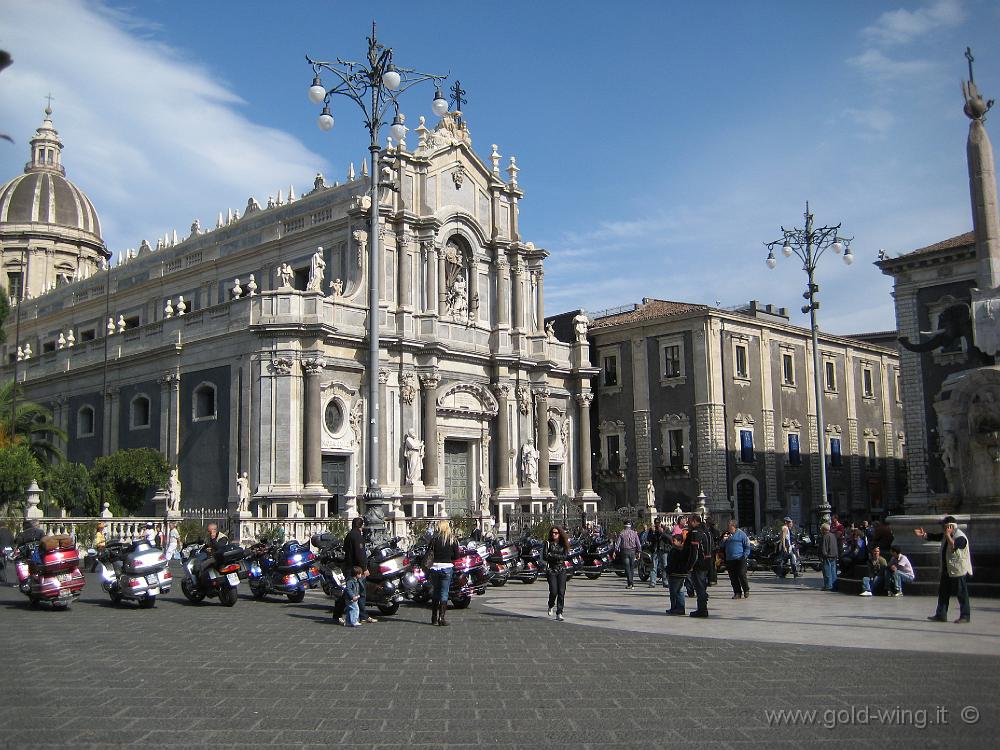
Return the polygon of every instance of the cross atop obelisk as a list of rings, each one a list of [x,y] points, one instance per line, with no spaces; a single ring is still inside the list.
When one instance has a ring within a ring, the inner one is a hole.
[[[984,117],[992,106],[993,100],[986,101],[979,93],[973,78],[973,54],[968,47],[965,54],[969,67],[969,79],[963,83],[962,88],[965,101],[964,112],[971,119],[967,144],[967,154],[976,252],[978,267],[977,281],[980,290],[995,289],[1000,286],[1000,218],[998,218],[997,187],[992,146],[984,126]]]

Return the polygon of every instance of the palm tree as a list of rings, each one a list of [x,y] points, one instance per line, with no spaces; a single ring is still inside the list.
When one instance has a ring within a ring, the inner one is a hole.
[[[44,465],[63,460],[64,456],[54,440],[67,440],[67,433],[52,421],[52,413],[42,405],[23,398],[21,387],[12,380],[0,385],[0,448],[21,442],[26,443],[40,463]],[[12,405],[15,409],[12,423]],[[16,399],[16,405],[11,403]]]

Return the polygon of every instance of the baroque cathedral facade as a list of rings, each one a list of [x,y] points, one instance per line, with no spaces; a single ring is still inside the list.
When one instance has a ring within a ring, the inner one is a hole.
[[[47,110],[24,173],[0,187],[0,266],[13,302],[0,377],[17,377],[29,399],[48,405],[68,436],[66,458],[87,464],[120,448],[158,448],[179,471],[183,508],[229,508],[262,517],[355,515],[364,489],[366,431],[373,422],[379,431],[378,479],[392,511],[410,516],[489,514],[501,521],[509,510],[538,510],[564,493],[594,510],[590,457],[591,364],[583,316],[563,342],[544,326],[544,250],[521,238],[518,217],[522,193],[514,158],[503,168],[495,145],[487,162],[476,155],[462,114],[450,111],[432,130],[419,121],[412,150],[403,142],[383,151],[381,180],[391,179],[397,189],[380,193],[379,369],[367,368],[370,179],[366,173],[331,186],[318,174],[311,192],[258,204],[252,197],[243,212],[219,218],[216,228],[205,232],[196,221],[185,239],[165,237],[155,248],[146,243],[111,265],[92,202],[64,176],[61,142]],[[365,395],[369,378],[377,377],[381,417],[374,421]],[[239,479],[246,473],[250,500],[241,507]]]

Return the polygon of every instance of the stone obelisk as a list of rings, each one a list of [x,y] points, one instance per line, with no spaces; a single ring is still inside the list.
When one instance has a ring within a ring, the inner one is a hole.
[[[971,119],[967,144],[967,154],[973,222],[978,269],[977,282],[981,291],[994,289],[1000,286],[1000,218],[998,218],[997,187],[992,146],[984,125],[984,118],[994,102],[984,100],[976,87],[973,76],[971,49],[967,48],[966,55],[969,65],[969,80],[963,83],[963,92],[965,99],[964,112]]]

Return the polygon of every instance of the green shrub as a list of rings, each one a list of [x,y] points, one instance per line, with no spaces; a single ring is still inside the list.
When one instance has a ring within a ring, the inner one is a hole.
[[[184,519],[179,523],[177,528],[181,545],[192,543],[200,539],[207,539],[207,532],[200,522],[194,519]]]
[[[159,451],[149,448],[118,450],[109,456],[103,456],[96,459],[90,473],[93,483],[102,502],[109,502],[113,513],[117,515],[131,515],[139,511],[145,502],[149,492],[165,485],[169,475],[169,464]]]
[[[472,532],[478,525],[478,521],[476,517],[472,515],[470,511],[466,510],[461,514],[456,514],[451,516],[450,521],[455,536],[460,539],[468,539]]]
[[[46,493],[45,497],[46,501],[66,511],[94,517],[99,512],[89,472],[84,464],[64,462],[50,466],[43,479],[43,486]]]
[[[333,518],[328,521],[326,525],[327,531],[333,534],[336,538],[341,539],[348,533],[349,527],[347,519],[341,518]]]
[[[286,534],[285,529],[281,526],[276,524],[265,527],[258,532],[257,539],[268,544],[275,543],[279,544],[284,542]]]
[[[75,533],[77,544],[84,549],[88,549],[92,548],[97,531],[98,521],[95,520],[76,526]]]
[[[0,449],[0,507],[6,506],[9,513],[23,515],[26,491],[32,481],[40,477],[42,473],[40,465],[29,447],[22,443],[14,443]]]

